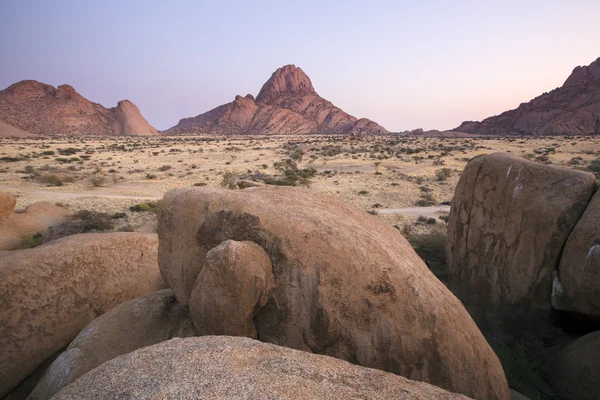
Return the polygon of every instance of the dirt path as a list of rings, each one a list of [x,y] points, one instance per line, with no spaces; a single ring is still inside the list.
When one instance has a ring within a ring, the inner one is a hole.
[[[107,188],[100,188],[95,190],[79,191],[47,190],[36,188],[24,187],[17,185],[0,185],[0,191],[6,191],[43,199],[50,201],[68,200],[94,197],[111,199],[132,200],[159,200],[163,198],[164,193],[153,187],[140,184],[127,184],[123,185],[118,185]],[[451,210],[449,206],[432,206],[430,207],[419,207],[399,208],[377,209],[372,211],[377,214],[396,214],[416,218],[420,216],[431,217],[437,218],[443,212],[447,213]],[[150,195],[131,195],[119,194],[126,191],[147,193]]]
[[[58,190],[48,190],[24,187],[20,186],[0,185],[0,191],[16,192],[30,196],[49,198],[53,200],[66,200],[90,197],[95,197],[115,199],[127,199],[158,200],[163,197],[163,193],[155,189],[144,186],[130,185],[122,185],[109,188],[94,190],[73,192]],[[135,191],[149,192],[152,195],[123,195],[118,192],[129,191]]]
[[[450,206],[441,205],[443,206],[417,207],[402,208],[386,209],[378,209],[374,210],[375,213],[380,214],[395,214],[407,216],[416,218],[420,216],[431,217],[435,218],[439,216],[442,212],[449,213],[450,209]]]

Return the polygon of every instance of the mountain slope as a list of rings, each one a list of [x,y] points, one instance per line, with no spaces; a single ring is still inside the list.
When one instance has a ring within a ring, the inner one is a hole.
[[[255,100],[250,94],[244,97],[236,96],[235,100],[195,117],[182,119],[178,124],[164,133],[169,134],[209,133],[226,134],[285,134],[308,133],[343,134],[364,134],[389,133],[383,127],[367,119],[360,119],[348,114],[317,94],[309,78],[301,69],[290,64],[276,70],[264,85]]]
[[[518,108],[484,120],[480,122],[466,121],[453,130],[468,133],[499,135],[572,135],[600,133],[600,58],[588,66],[575,68],[563,86],[537,97],[529,102],[521,104]]]
[[[74,88],[68,85],[62,85],[57,88],[32,80],[27,80],[13,84],[4,90],[0,91],[0,119],[16,128],[29,132],[38,134],[89,135],[157,135],[158,131],[148,124],[136,106],[128,100],[119,102],[117,107],[108,109],[99,104],[89,101],[76,92]]]
[[[14,127],[0,120],[0,137],[31,137],[35,135],[33,135],[20,129]]]

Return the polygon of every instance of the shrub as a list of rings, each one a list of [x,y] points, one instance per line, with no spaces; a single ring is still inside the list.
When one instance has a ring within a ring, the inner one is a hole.
[[[23,249],[27,249],[36,247],[42,244],[43,244],[42,234],[35,234],[37,235],[29,236],[22,236],[21,239],[21,243],[20,248]]]
[[[158,177],[154,174],[148,174],[150,173],[146,174],[145,178],[149,180],[152,180],[157,178]]]
[[[157,209],[159,205],[159,202],[143,202],[145,203],[140,203],[129,208],[131,212],[144,212],[151,211],[156,212]]]
[[[95,187],[100,187],[105,185],[106,181],[106,177],[102,176],[93,176],[90,180],[91,184]]]
[[[173,168],[169,165],[164,165],[158,168],[158,170],[162,172],[165,171],[172,169]]]
[[[444,181],[446,180],[453,175],[453,173],[452,169],[448,168],[442,168],[438,170],[437,170],[435,174],[438,181]]]
[[[86,210],[81,210],[74,214],[69,219],[41,234],[41,244],[49,241],[76,234],[92,232],[102,232],[109,231],[114,229],[114,222],[111,215],[105,213]]]
[[[221,185],[222,187],[230,189],[236,189],[237,187],[238,175],[236,172],[230,171],[225,171],[222,178]]]

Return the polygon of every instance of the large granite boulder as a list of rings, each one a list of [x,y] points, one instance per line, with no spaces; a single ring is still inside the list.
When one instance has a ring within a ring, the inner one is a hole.
[[[198,322],[198,332],[202,335],[227,335],[231,334],[256,338],[256,331],[253,319],[257,311],[267,303],[275,286],[271,263],[268,255],[258,244],[249,241],[241,242],[227,240],[220,245],[210,250],[206,255],[206,264],[199,274],[196,286],[191,296],[190,305]]]
[[[600,330],[581,337],[559,352],[552,365],[551,381],[560,395],[566,400],[597,400],[600,396],[600,381],[599,377],[600,363]]]
[[[413,381],[393,374],[354,365],[338,359],[308,353],[240,337],[216,336],[206,336],[184,339],[175,339],[138,350],[106,362],[69,385],[54,396],[53,400],[122,399],[278,399],[283,400],[290,399],[392,399],[403,400],[468,399],[462,395],[451,393],[426,383]]]
[[[564,248],[559,266],[559,273],[560,281],[568,297],[569,304],[567,310],[590,317],[600,318],[600,190],[593,197],[584,213],[572,232]]]
[[[197,335],[187,313],[176,300],[170,288],[150,293],[120,304],[94,320],[84,329],[79,334],[51,365],[29,398],[35,400],[49,399],[63,387],[105,362],[124,354],[177,337],[187,337]]]
[[[33,249],[0,253],[0,367],[0,397],[9,392],[46,360],[70,343],[85,326],[98,316],[122,302],[165,287],[158,270],[157,257],[158,241],[156,235],[129,233],[112,233],[108,234],[80,234],[54,241]]]
[[[204,269],[212,264],[210,252],[227,241],[254,242],[262,248],[270,260],[275,286],[266,303],[263,296],[255,296],[256,302],[252,307],[252,323],[261,341],[340,358],[363,366],[381,369],[480,399],[509,399],[509,391],[502,368],[496,356],[460,302],[430,271],[399,232],[376,217],[329,196],[295,188],[252,188],[243,190],[195,189],[173,190],[164,197],[159,215],[159,263],[162,274],[180,302],[190,308],[190,316],[198,329],[206,322],[206,309],[199,309],[195,300],[196,294],[205,290],[224,300],[236,283],[212,287],[201,278]],[[255,272],[244,275],[244,268],[238,268],[231,278],[237,280],[254,279]],[[241,323],[237,332],[229,330],[232,335],[247,335],[247,327]],[[265,260],[260,268],[253,266],[250,271],[262,271],[270,264]]]
[[[534,163],[510,154],[495,153],[476,157],[469,162],[462,174],[456,189],[450,212],[446,249],[449,271],[449,287],[467,305],[475,305],[494,312],[513,317],[523,314],[547,312],[551,307],[552,275],[558,266],[562,249],[570,233],[583,213],[596,187],[594,175],[585,172]]]

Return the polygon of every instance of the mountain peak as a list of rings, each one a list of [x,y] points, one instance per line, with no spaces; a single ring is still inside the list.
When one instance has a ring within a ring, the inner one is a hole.
[[[583,84],[588,83],[595,84],[600,86],[600,57],[588,66],[577,66],[568,78],[563,85],[563,87],[572,86],[579,84]]]
[[[268,104],[271,101],[282,95],[289,94],[297,95],[315,92],[310,79],[304,72],[302,69],[293,65],[286,65],[277,69],[263,86],[258,95],[256,101]]]

